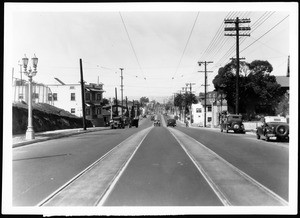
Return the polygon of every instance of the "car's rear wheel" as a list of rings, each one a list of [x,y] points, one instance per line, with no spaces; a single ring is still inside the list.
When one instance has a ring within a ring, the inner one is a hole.
[[[276,132],[280,137],[284,137],[288,135],[288,128],[282,125],[278,125],[276,128]]]

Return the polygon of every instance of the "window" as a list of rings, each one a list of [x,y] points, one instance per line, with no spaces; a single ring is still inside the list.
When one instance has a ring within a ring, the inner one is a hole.
[[[52,93],[48,93],[48,101],[52,101]]]
[[[57,93],[53,93],[53,101],[57,101]]]
[[[23,100],[23,94],[19,94],[18,99]]]
[[[101,99],[101,94],[97,94],[97,100],[100,101]]]
[[[212,107],[211,106],[207,106],[207,111],[210,112],[212,111]]]
[[[89,101],[90,99],[90,93],[86,93],[86,99],[85,100]]]
[[[32,98],[34,99],[39,98],[39,94],[37,93],[33,93]]]
[[[71,101],[75,101],[75,93],[71,93]]]
[[[88,107],[86,110],[86,114],[87,116],[90,115],[90,109]]]
[[[208,117],[207,121],[210,122],[212,121],[212,117]]]
[[[196,108],[196,113],[201,113],[201,108]]]
[[[75,113],[75,108],[71,108],[71,113]]]
[[[70,89],[75,89],[75,87],[74,86],[70,86]]]
[[[101,108],[97,108],[97,114],[101,114]]]

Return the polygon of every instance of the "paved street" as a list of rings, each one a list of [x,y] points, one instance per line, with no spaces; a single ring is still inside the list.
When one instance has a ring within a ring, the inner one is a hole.
[[[289,150],[288,143],[272,142],[257,140],[255,134],[246,134],[222,133],[217,129],[210,129],[186,127],[177,121],[177,127],[165,127],[165,117],[161,116],[162,125],[155,128],[149,118],[142,119],[138,128],[108,129],[40,142],[13,148],[13,206],[20,206],[111,206],[219,206],[234,205],[251,206],[288,205],[288,190]]]

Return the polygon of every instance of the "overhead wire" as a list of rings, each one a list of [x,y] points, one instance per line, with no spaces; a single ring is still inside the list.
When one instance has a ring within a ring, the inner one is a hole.
[[[227,37],[221,37],[222,35],[222,27],[224,27],[224,23],[222,22],[219,28],[220,31],[215,34],[219,34],[219,40],[215,42],[213,47],[211,47],[215,50],[209,49],[210,53],[207,57],[208,59],[212,57],[215,57],[223,47],[225,44],[227,48],[230,45],[228,44],[229,38]],[[225,19],[230,19],[236,16],[244,16],[247,14],[252,13],[250,12],[229,12]],[[235,49],[234,48],[234,43],[230,48],[229,50]],[[212,75],[213,74],[209,75],[207,79],[210,79]],[[228,52],[224,55],[227,55],[230,51],[226,51]],[[215,63],[213,67],[212,67],[213,69],[215,65],[216,66],[217,63]],[[202,84],[201,86],[198,88],[201,88]]]
[[[120,16],[125,30],[129,41],[133,52],[137,62],[142,74],[144,79],[146,80],[146,78],[143,72],[140,62],[138,58],[135,50],[131,39],[129,34],[125,23],[123,18],[121,14],[121,12],[119,12],[119,14]]]
[[[179,67],[181,63],[186,50],[189,43],[191,37],[194,30],[195,25],[197,21],[199,14],[199,12],[198,12],[194,21],[190,32],[186,43],[183,51],[178,64],[177,65],[176,69],[172,77],[173,78],[174,78],[178,71]]]

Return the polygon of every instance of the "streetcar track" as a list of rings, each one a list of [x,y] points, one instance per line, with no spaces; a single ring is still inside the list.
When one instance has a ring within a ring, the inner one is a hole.
[[[278,205],[285,206],[289,204],[287,202],[275,193],[258,182],[254,179],[231,164],[211,150],[196,140],[178,130],[170,129],[170,131],[175,138],[179,143],[190,158],[215,192],[225,206],[236,205],[249,205],[255,206],[272,205]],[[232,181],[235,177],[234,183],[239,179],[243,182],[237,182],[234,187],[230,184]],[[222,175],[216,174],[216,168],[222,170]],[[210,155],[211,159],[207,160]],[[248,191],[247,194],[243,192]]]
[[[85,169],[71,179],[39,203],[38,202],[37,206],[48,206],[47,203],[51,205],[51,201],[54,201],[53,205],[54,204],[58,204],[60,206],[61,199],[58,198],[65,198],[63,197],[58,197],[64,192],[70,195],[66,190],[72,188],[76,182],[79,183],[83,183],[83,185],[88,186],[92,184],[87,184],[84,180],[84,176],[90,173],[100,165],[103,161],[119,151],[120,150],[125,147],[126,143],[135,142],[137,137],[139,141],[140,136],[137,134],[144,134],[141,142],[137,143],[139,145],[130,145],[133,147],[135,146],[136,148],[133,153],[128,160],[120,166],[115,166],[115,168],[119,167],[117,171],[112,178],[112,181],[102,184],[102,194],[99,194],[93,197],[98,199],[95,201],[94,206],[104,202],[100,200],[105,196],[108,196],[114,185],[126,167],[136,150],[150,131],[151,127],[144,129],[129,137],[119,144],[113,148]],[[86,202],[79,202],[80,205],[85,204],[89,204]],[[80,193],[73,194],[75,198],[76,194],[80,195]],[[60,199],[55,202],[55,200],[55,198]],[[64,202],[64,204],[69,204],[69,202]],[[95,193],[86,193],[92,195]],[[69,199],[72,199],[72,195]],[[108,168],[106,165],[106,169]],[[84,190],[79,190],[82,191]]]

